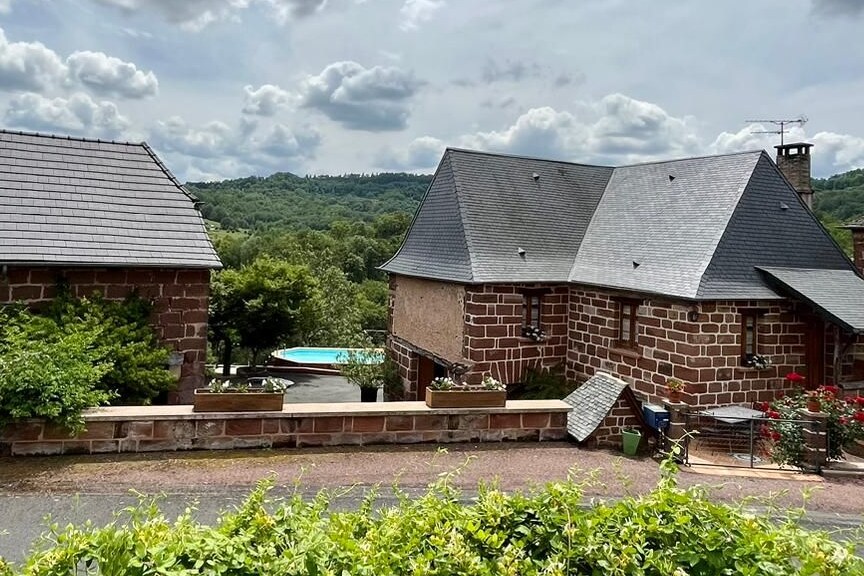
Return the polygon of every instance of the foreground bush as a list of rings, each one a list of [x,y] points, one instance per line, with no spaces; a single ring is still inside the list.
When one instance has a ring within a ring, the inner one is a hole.
[[[398,505],[377,508],[371,496],[355,511],[335,511],[330,508],[330,493],[322,492],[309,502],[298,495],[284,499],[267,499],[271,482],[263,482],[235,512],[225,513],[214,527],[199,525],[188,512],[171,524],[152,503],[129,511],[129,518],[104,528],[67,528],[50,535],[48,548],[34,553],[15,573],[35,576],[94,572],[110,575],[177,574],[286,575],[537,575],[593,574],[602,575],[845,575],[864,574],[864,560],[852,555],[853,546],[834,543],[824,534],[799,529],[791,518],[780,524],[726,505],[711,503],[699,489],[679,490],[669,475],[650,495],[585,508],[580,484],[555,483],[530,494],[506,494],[486,486],[471,505],[460,503],[460,495],[445,476],[422,496],[413,499],[399,493]]]

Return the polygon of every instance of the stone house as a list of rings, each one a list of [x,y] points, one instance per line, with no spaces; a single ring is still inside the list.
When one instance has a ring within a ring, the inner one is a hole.
[[[864,278],[810,211],[810,144],[790,144],[778,148],[777,164],[763,151],[610,167],[447,149],[398,253],[382,267],[390,276],[389,350],[397,363],[409,399],[416,396],[434,376],[462,370],[468,382],[478,382],[486,372],[508,383],[521,382],[528,367],[562,366],[569,381],[581,382],[600,370],[627,380],[641,397],[655,401],[664,396],[666,379],[673,376],[688,382],[684,400],[705,406],[768,400],[789,385],[783,377],[793,371],[806,375],[809,387],[831,382],[853,388],[864,379],[861,363],[864,327]]]
[[[191,402],[191,391],[204,382],[210,270],[221,267],[196,206],[196,199],[188,193],[146,144],[111,142],[27,133],[0,131],[0,303],[22,302],[34,307],[51,300],[60,282],[66,283],[77,298],[98,292],[108,299],[123,299],[133,291],[155,303],[153,322],[161,341],[183,358],[177,399]]]

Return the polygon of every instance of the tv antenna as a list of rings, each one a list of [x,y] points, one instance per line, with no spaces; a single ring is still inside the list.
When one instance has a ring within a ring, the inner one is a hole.
[[[784,145],[784,138],[786,131],[786,126],[790,124],[797,124],[803,127],[809,119],[806,116],[802,115],[795,119],[778,119],[746,120],[747,123],[766,123],[773,124],[779,128],[775,130],[759,131],[753,131],[752,134],[779,134],[781,139],[781,146]]]

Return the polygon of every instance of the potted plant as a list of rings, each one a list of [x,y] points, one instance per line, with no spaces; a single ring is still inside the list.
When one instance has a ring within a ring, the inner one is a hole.
[[[339,363],[338,367],[343,377],[350,383],[356,385],[360,388],[361,402],[376,402],[379,388],[384,385],[384,359],[382,353],[378,350],[373,348],[349,349],[344,356],[339,358]]]
[[[822,408],[821,398],[818,390],[811,390],[806,395],[806,409],[811,412],[821,412]]]
[[[681,380],[677,378],[669,378],[666,383],[666,386],[668,394],[668,400],[672,403],[677,403],[681,402],[681,395],[685,387],[685,383]]]
[[[467,408],[490,407],[502,407],[506,405],[507,394],[506,385],[487,374],[479,386],[469,386],[458,383],[449,377],[443,377],[435,378],[426,389],[425,401],[427,406],[431,408]]]
[[[284,403],[284,392],[291,382],[280,378],[263,378],[260,385],[251,385],[245,381],[241,383],[233,383],[229,380],[212,379],[207,388],[198,389],[194,390],[193,405],[193,412],[223,412],[246,411],[281,411]]]

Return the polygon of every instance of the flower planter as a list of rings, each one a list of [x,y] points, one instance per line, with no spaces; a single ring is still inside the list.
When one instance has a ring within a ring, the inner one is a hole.
[[[808,398],[806,401],[806,407],[808,411],[813,412],[821,412],[821,400],[814,398]]]
[[[426,387],[425,400],[426,405],[431,408],[471,408],[494,407],[502,407],[506,405],[507,394],[506,390],[434,390]]]
[[[360,387],[361,402],[377,402],[378,388]]]
[[[670,403],[680,403],[682,399],[682,394],[681,390],[668,390],[668,399]]]
[[[245,392],[212,392],[207,389],[196,389],[193,398],[193,412],[224,412],[247,411],[283,411],[284,393],[280,391],[274,392],[267,392],[251,389]]]

